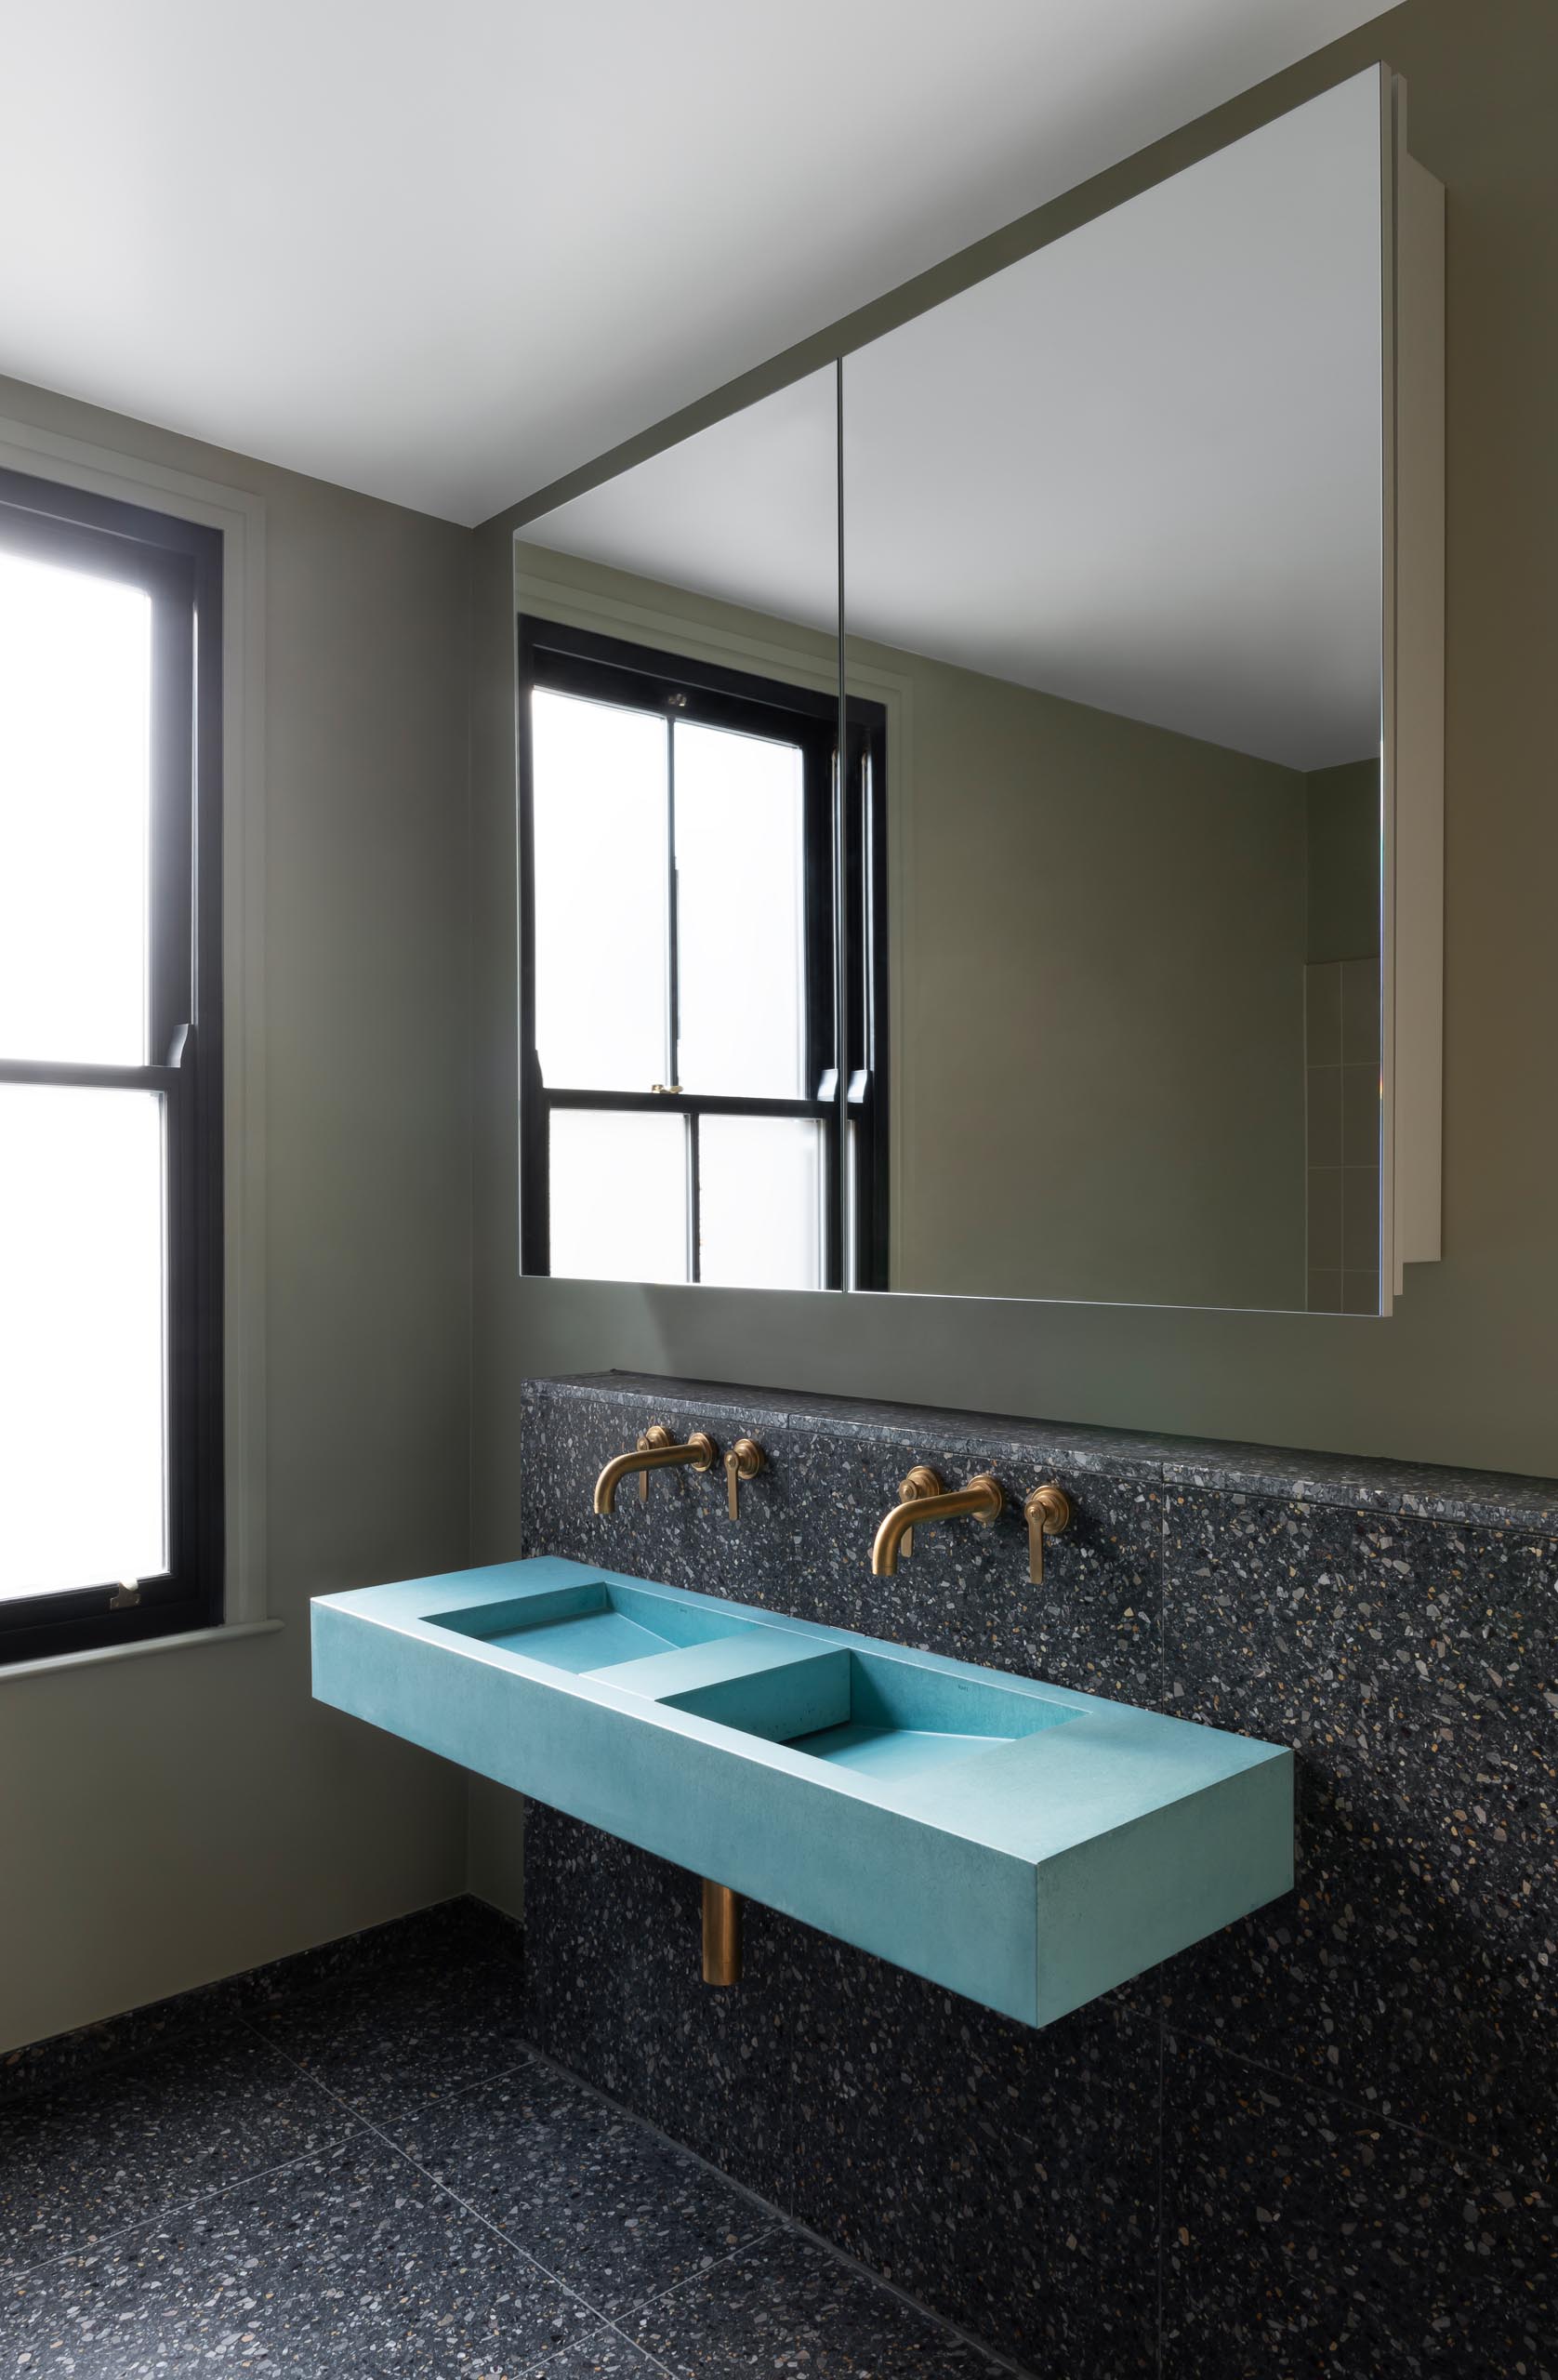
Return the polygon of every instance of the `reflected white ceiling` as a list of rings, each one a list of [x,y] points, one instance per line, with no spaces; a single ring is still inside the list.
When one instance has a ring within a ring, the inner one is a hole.
[[[0,152],[0,371],[458,521],[479,521],[975,238],[1376,15],[1366,0],[588,0],[562,8],[508,0],[268,0],[263,9],[170,0],[78,0],[7,14],[7,126]]]
[[[1309,771],[1370,756],[1380,739],[1380,75],[1361,75],[846,359],[843,379],[845,583],[850,632]],[[527,539],[825,628],[835,620],[833,390],[825,373],[718,425],[532,524]]]

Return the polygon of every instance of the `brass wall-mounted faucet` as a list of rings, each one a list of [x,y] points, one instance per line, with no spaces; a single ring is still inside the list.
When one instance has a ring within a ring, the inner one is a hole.
[[[945,1518],[968,1514],[988,1527],[1004,1510],[1005,1497],[999,1482],[990,1473],[980,1474],[959,1489],[944,1491],[939,1475],[926,1466],[916,1466],[900,1485],[901,1501],[886,1515],[876,1533],[870,1564],[874,1576],[895,1576],[900,1550],[910,1551],[913,1528]]]
[[[737,1440],[724,1457],[729,1516],[733,1523],[739,1519],[738,1483],[751,1480],[765,1467],[766,1458],[760,1447],[747,1435]]]
[[[1047,1482],[1035,1488],[1024,1501],[1023,1511],[1028,1525],[1030,1581],[1036,1586],[1044,1582],[1044,1539],[1064,1530],[1073,1515],[1071,1502],[1064,1491],[1055,1482]]]
[[[635,1451],[614,1458],[601,1472],[594,1489],[593,1509],[597,1514],[609,1514],[614,1511],[617,1488],[622,1480],[636,1471],[639,1474],[640,1501],[647,1502],[649,1473],[652,1469],[680,1466],[706,1474],[718,1460],[718,1449],[712,1437],[702,1432],[691,1433],[686,1443],[674,1442],[667,1428],[654,1423],[640,1435]]]

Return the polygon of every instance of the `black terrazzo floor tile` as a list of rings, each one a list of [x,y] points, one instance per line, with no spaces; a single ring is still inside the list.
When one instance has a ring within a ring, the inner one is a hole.
[[[177,2216],[32,2272],[0,2298],[0,2349],[20,2380],[146,2380],[210,2370],[276,2372],[292,2380],[515,2380],[575,2335],[595,2329],[597,2318],[533,2263],[378,2144],[362,2140],[331,2156],[241,2186]],[[580,2375],[614,2367],[587,2360],[548,2368]]]
[[[525,2057],[527,2030],[524,1974],[516,1963],[489,1956],[463,1963],[419,1957],[410,1964],[356,1976],[349,1982],[259,2010],[249,2019],[267,2042],[373,2122],[409,2118],[423,2105],[497,2076]]]
[[[1551,2207],[1534,2189],[1403,2129],[1374,2122],[1335,2096],[1279,2079],[1208,2047],[1169,2039],[1166,2099],[1164,2380],[1410,2380],[1439,2373],[1463,2380],[1551,2380],[1558,2370],[1558,2245]]]
[[[243,2177],[337,2144],[353,2129],[352,2120],[288,2063],[239,2026],[223,2025],[154,2056],[114,2066],[68,2094],[33,2096],[0,2112],[0,2267],[29,2267],[157,2212],[221,2189]]]
[[[1155,2355],[1158,2028],[1121,2003],[1106,2001],[1041,2030],[1016,2024],[806,1929],[795,1928],[801,2002],[796,2012],[797,2215],[897,2285],[1036,2370],[1095,2377],[1152,2373]]]
[[[794,2233],[782,2231],[639,2309],[623,2326],[680,2380],[739,2380],[739,2375],[802,2374],[806,2380],[996,2380],[1001,2368],[974,2347]],[[1088,2373],[1088,2380],[1102,2380],[1102,2370]]]
[[[733,1987],[713,1990],[702,1981],[700,1880],[549,1808],[532,1803],[526,1819],[526,1894],[535,1920],[536,1953],[528,1966],[528,2017],[536,2046],[706,2158],[733,2178],[783,2206],[793,2192],[789,2027],[794,1995],[786,1957],[787,1939],[769,1911],[753,1903],[745,1908],[743,1980]]]
[[[611,2327],[602,2327],[526,2368],[518,2380],[663,2380],[664,2367],[651,2360]]]
[[[500,2081],[429,2108],[395,2135],[409,2156],[601,2311],[609,2316],[683,2280],[761,2233],[772,2218],[699,2162],[548,2066],[535,2061]]]
[[[520,1924],[471,1895],[460,1895],[330,1942],[275,1960],[212,1988],[235,2013],[252,2016],[282,2002],[364,1984],[422,1962],[453,1966],[492,1959],[523,1963],[523,1929]]]
[[[1166,1602],[1172,1708],[1189,1717],[1292,1743],[1301,1762],[1297,1891],[1159,1970],[1160,2003],[1174,2023],[1282,2071],[1295,2071],[1468,2152],[1551,2177],[1558,2156],[1558,1598],[1552,1541],[1216,1497],[1176,1498],[1168,1534]]]

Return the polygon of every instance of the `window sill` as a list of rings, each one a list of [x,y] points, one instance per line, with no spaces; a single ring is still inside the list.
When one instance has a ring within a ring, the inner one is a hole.
[[[276,1619],[254,1621],[236,1622],[174,1634],[139,1639],[125,1644],[64,1653],[0,1666],[0,1682],[22,1676],[53,1673],[188,1648],[257,1637],[281,1632],[284,1623]]]

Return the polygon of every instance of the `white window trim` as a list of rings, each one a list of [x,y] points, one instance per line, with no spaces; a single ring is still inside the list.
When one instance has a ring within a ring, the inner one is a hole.
[[[264,506],[254,495],[50,431],[13,417],[0,416],[0,466],[215,528],[223,537],[223,940],[224,1421],[226,1556],[222,1626],[104,1649],[117,1658],[232,1634],[268,1633],[267,1611],[265,1354],[264,799]],[[104,1658],[99,1651],[15,1664],[0,1677]]]

